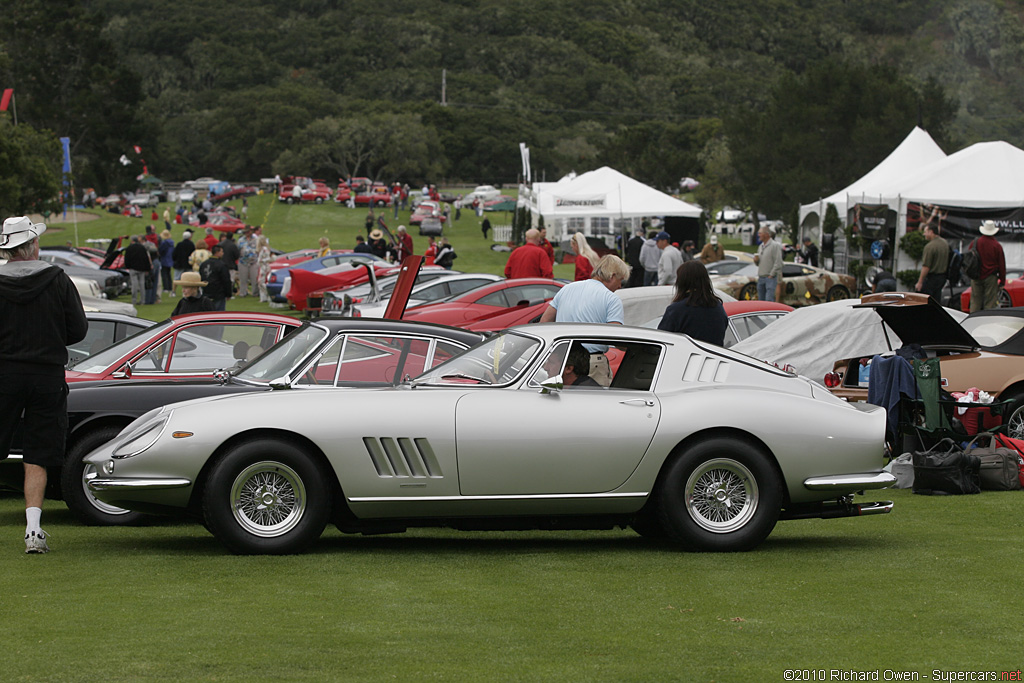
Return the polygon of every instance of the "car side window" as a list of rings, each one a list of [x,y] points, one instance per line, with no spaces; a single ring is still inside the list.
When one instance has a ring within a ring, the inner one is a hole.
[[[565,383],[564,389],[597,388],[605,387],[612,390],[651,391],[662,354],[662,347],[658,344],[630,341],[577,339],[572,342],[561,342],[553,347],[545,360],[531,379],[529,386],[537,386],[545,379],[561,374]],[[575,365],[584,366],[588,366],[586,373],[581,373]],[[569,376],[567,369],[569,365],[573,365],[574,372]]]
[[[265,351],[276,340],[280,326],[261,324],[199,324],[184,328],[176,335],[167,369],[169,373],[188,373],[205,374],[221,368],[228,368],[244,362]]]
[[[513,287],[505,290],[508,300],[510,301],[509,306],[514,306],[523,301],[534,301],[541,300],[553,297],[557,293],[559,288],[554,285],[523,285],[525,286]]]
[[[435,301],[450,296],[444,283],[438,283],[425,288],[413,295],[413,298],[423,301]]]
[[[499,290],[488,295],[478,300],[477,303],[484,305],[499,307],[504,308],[509,306],[505,294],[505,290]]]
[[[467,279],[454,281],[448,283],[451,295],[461,294],[462,293],[474,289],[490,282],[490,280],[484,279]]]

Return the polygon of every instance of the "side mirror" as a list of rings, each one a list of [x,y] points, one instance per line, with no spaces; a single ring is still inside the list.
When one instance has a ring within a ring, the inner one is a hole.
[[[132,376],[132,367],[130,363],[125,363],[122,367],[115,371],[111,375],[112,377],[118,379],[130,379]]]
[[[541,389],[540,392],[542,394],[557,393],[564,388],[564,382],[560,374],[540,382]]]
[[[291,388],[291,382],[287,375],[285,375],[269,382],[269,385],[272,390],[282,390]]]

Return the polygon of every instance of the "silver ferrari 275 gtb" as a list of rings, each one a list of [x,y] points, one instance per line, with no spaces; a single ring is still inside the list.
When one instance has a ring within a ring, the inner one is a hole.
[[[344,349],[320,350],[288,371],[306,381],[287,376],[269,382],[273,391],[179,402],[148,412],[86,458],[96,473],[87,483],[98,500],[132,510],[201,516],[212,533],[233,553],[297,553],[316,541],[330,521],[345,533],[401,532],[411,525],[471,529],[605,529],[622,526],[699,551],[742,551],[759,546],[780,519],[847,517],[890,512],[892,502],[854,502],[854,493],[889,486],[895,479],[883,470],[884,409],[841,401],[817,383],[746,356],[673,333],[614,325],[544,324],[509,329],[395,387],[347,389],[334,386]]]

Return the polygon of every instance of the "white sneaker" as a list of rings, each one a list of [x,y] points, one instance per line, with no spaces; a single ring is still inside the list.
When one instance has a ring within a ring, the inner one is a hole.
[[[26,554],[38,554],[47,553],[49,550],[46,540],[48,534],[41,529],[37,532],[31,532],[25,536]]]

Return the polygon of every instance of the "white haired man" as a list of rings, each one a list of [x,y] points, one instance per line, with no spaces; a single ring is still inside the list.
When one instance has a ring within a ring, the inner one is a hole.
[[[4,221],[0,241],[0,259],[7,259],[0,267],[0,375],[0,448],[5,455],[9,453],[15,429],[21,421],[26,513],[26,553],[48,552],[47,535],[40,527],[42,507],[47,479],[47,467],[61,464],[64,460],[67,425],[65,367],[68,359],[66,346],[84,339],[88,325],[78,292],[69,277],[57,266],[39,260],[39,237],[46,229],[45,224],[32,222],[28,217],[13,217]]]
[[[630,277],[631,267],[615,255],[606,255],[599,260],[590,279],[571,283],[560,289],[542,315],[540,322],[571,322],[624,324],[624,310],[622,302],[615,294]],[[585,345],[591,353],[590,376],[601,385],[608,386],[611,379],[610,370],[605,352],[608,348],[595,345]]]

